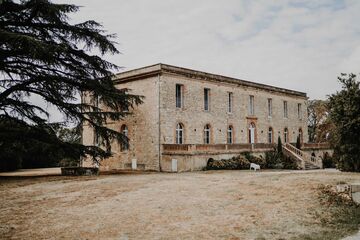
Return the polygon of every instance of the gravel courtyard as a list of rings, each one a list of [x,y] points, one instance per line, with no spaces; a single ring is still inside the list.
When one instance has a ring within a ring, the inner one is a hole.
[[[342,173],[335,171],[321,170],[304,172],[300,171],[264,171],[260,172],[238,171],[215,171],[172,174],[161,173],[109,175],[94,177],[50,177],[15,179],[0,179],[0,238],[7,239],[284,239],[299,238],[324,231],[332,231],[331,227],[320,223],[319,214],[326,210],[318,200],[319,184],[335,184],[339,182],[360,182],[360,174]]]

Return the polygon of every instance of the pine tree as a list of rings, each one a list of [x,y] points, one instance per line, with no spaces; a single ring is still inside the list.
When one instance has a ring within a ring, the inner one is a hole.
[[[277,151],[281,156],[282,154],[282,143],[281,138],[279,135],[278,138]]]
[[[94,161],[98,161],[110,155],[111,151],[110,143],[114,140],[125,142],[127,138],[120,133],[105,126],[107,120],[118,120],[130,113],[123,109],[130,109],[141,102],[140,96],[130,94],[128,89],[117,89],[112,81],[113,71],[118,70],[118,66],[103,59],[104,54],[114,54],[118,53],[113,41],[114,35],[108,35],[99,23],[91,20],[76,24],[69,24],[68,14],[79,11],[79,6],[64,4],[54,4],[47,0],[31,0],[23,1],[1,0],[0,6],[0,125],[7,129],[7,134],[0,134],[0,146],[3,150],[5,145],[11,145],[11,140],[15,145],[19,139],[46,144],[51,144],[71,155],[78,154],[92,156]],[[31,102],[29,96],[40,96],[47,103],[56,107],[66,118],[66,123],[76,125],[79,129],[84,122],[90,125],[101,138],[104,149],[93,146],[87,146],[77,143],[64,143],[56,134],[48,120],[49,114],[48,110]],[[97,97],[101,103],[101,108],[93,103],[79,102],[79,96],[83,93],[89,93]],[[93,49],[100,52],[100,56],[92,54]]]

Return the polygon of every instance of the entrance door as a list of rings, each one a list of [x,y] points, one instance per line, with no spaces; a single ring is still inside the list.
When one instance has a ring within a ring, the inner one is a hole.
[[[251,123],[249,127],[249,143],[253,144],[254,142],[255,144],[255,127],[254,123]]]

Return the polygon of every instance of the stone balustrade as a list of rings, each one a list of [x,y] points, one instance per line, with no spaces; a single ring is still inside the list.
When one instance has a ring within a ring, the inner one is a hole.
[[[301,165],[304,165],[306,160],[307,161],[310,162],[319,167],[322,168],[322,162],[321,158],[313,156],[310,155],[310,154],[300,150],[301,149],[299,149],[288,143],[286,143],[283,147],[283,149],[291,151],[293,153],[301,159],[302,163]]]
[[[194,153],[217,152],[222,153],[243,152],[250,151],[248,152],[259,151],[267,151],[272,150],[275,146],[275,144],[259,143],[254,144],[163,144],[163,154],[180,153],[190,153],[188,154]]]

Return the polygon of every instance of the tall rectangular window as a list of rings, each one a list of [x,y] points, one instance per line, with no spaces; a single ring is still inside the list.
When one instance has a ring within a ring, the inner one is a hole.
[[[99,104],[100,100],[98,95],[95,93],[93,93],[91,97],[91,100],[94,107],[99,108]],[[98,111],[97,109],[96,111]]]
[[[94,128],[94,133],[93,138],[94,136],[93,143],[94,145],[98,147],[100,146],[100,136],[99,135],[95,130]]]
[[[183,106],[183,85],[179,84],[176,84],[176,108],[182,108]]]
[[[230,92],[228,94],[228,113],[232,113],[232,111],[233,105],[232,107],[233,103],[233,94],[234,93]]]
[[[272,115],[272,99],[270,98],[268,98],[268,117],[271,117]]]
[[[249,98],[249,115],[254,115],[254,96],[250,95]]]
[[[300,103],[298,103],[298,108],[297,109],[298,115],[298,119],[302,119],[302,104]]]
[[[210,95],[210,89],[206,88],[204,88],[204,109],[205,111],[209,111],[209,107]]]
[[[283,102],[283,106],[284,110],[283,108],[284,112],[284,118],[288,118],[288,108],[287,101],[285,101]]]

